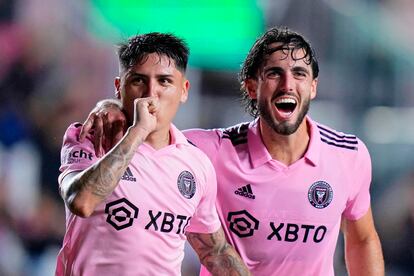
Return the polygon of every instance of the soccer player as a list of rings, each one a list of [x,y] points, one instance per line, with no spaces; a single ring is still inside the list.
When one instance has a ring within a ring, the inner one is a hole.
[[[214,166],[218,177],[217,208],[228,241],[235,247],[253,275],[334,275],[333,258],[340,228],[344,234],[346,265],[350,275],[384,275],[384,265],[380,241],[375,228],[370,206],[371,160],[366,147],[362,141],[354,135],[346,134],[312,120],[307,114],[311,100],[316,97],[319,70],[314,51],[302,35],[287,29],[273,28],[262,35],[251,48],[244,62],[240,75],[242,95],[246,109],[255,119],[251,122],[239,124],[228,128],[207,130],[194,129],[183,132],[187,138],[207,154]],[[103,124],[110,124],[114,121],[122,121],[122,113],[113,104],[111,109],[100,107],[88,117],[81,138],[91,129],[95,116],[100,117],[103,111],[113,114]],[[101,135],[94,140],[97,148],[101,147]],[[107,139],[112,134],[98,130]],[[201,275],[208,275],[206,269],[202,268]]]
[[[125,112],[128,127],[125,134],[115,146],[99,158],[94,153],[93,144],[89,137],[80,142],[78,138],[82,125],[78,123],[72,124],[66,131],[63,142],[61,173],[59,180],[61,194],[67,207],[66,230],[62,248],[58,256],[56,275],[179,275],[184,254],[185,235],[203,263],[213,275],[249,275],[247,269],[234,249],[227,243],[215,208],[216,188],[216,176],[212,164],[202,151],[189,143],[182,133],[171,123],[181,103],[185,102],[188,95],[189,83],[185,76],[188,57],[188,48],[182,40],[170,34],[150,33],[133,37],[119,47],[120,76],[115,79],[116,94]]]

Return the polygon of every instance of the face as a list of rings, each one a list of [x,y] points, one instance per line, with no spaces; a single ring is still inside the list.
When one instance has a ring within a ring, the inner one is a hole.
[[[185,78],[184,74],[177,69],[174,61],[163,55],[160,56],[154,52],[146,56],[141,62],[121,73],[121,76],[115,79],[116,95],[121,101],[124,109],[130,122],[133,122],[134,106],[134,101],[136,98],[157,97],[159,101],[159,110],[156,115],[157,119],[157,130],[164,128],[168,128],[174,117],[179,107],[180,103],[184,103],[188,98],[189,81]]]
[[[297,61],[292,58],[292,50],[277,50],[270,55],[259,72],[257,79],[250,79],[246,81],[246,87],[252,99],[257,99],[259,114],[261,121],[278,134],[283,135],[289,135],[295,133],[299,126],[304,122],[304,118],[308,111],[310,102],[316,95],[317,79],[313,79],[311,65],[306,64],[305,60],[299,58],[304,56],[303,50],[293,50],[293,55]],[[275,47],[282,46],[278,42],[270,46]]]

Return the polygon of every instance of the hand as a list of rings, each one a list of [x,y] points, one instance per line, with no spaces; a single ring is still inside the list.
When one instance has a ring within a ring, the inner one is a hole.
[[[142,138],[145,140],[148,135],[153,132],[156,128],[157,121],[156,114],[159,108],[159,103],[158,98],[154,97],[148,97],[142,98],[135,99],[134,104],[134,119],[133,123],[131,127],[142,131],[146,134]]]
[[[103,156],[108,151],[119,142],[119,141],[123,136],[126,130],[126,118],[118,103],[110,100],[105,100],[98,103],[96,107],[91,112],[85,122],[84,122],[79,135],[79,139],[82,143],[88,134],[93,135],[93,142],[95,150],[95,154],[99,157]]]

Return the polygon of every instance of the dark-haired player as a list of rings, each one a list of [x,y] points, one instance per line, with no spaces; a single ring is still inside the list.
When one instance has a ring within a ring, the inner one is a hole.
[[[96,156],[90,136],[82,141],[78,139],[82,124],[73,124],[68,129],[63,140],[61,174],[59,178],[60,190],[67,207],[66,230],[62,248],[58,257],[56,275],[180,275],[186,235],[201,261],[215,275],[249,275],[248,271],[238,255],[226,241],[215,209],[216,187],[216,175],[210,161],[202,151],[189,143],[185,137],[172,123],[180,104],[185,102],[188,95],[189,83],[185,76],[189,50],[182,40],[170,34],[150,33],[133,37],[119,47],[120,76],[115,79],[116,94],[126,114],[128,128],[118,143],[109,151]]]

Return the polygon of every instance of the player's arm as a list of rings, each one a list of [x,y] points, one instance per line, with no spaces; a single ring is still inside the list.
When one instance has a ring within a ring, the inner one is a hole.
[[[342,229],[344,233],[345,241],[345,254],[347,269],[350,276],[356,275],[377,276],[384,275],[384,263],[380,241],[374,225],[371,208],[362,218],[354,221],[344,218],[342,222]]]
[[[114,147],[97,162],[80,173],[65,176],[60,184],[61,194],[66,204],[73,213],[82,217],[86,217],[90,216],[98,204],[100,203],[114,190],[132,158],[137,147],[146,139],[147,135],[155,129],[156,121],[155,113],[158,107],[158,103],[156,99],[152,98],[144,98],[135,100],[135,116],[133,125],[129,128],[118,144]]]
[[[190,244],[199,257],[200,261],[208,270],[213,275],[221,275],[219,276],[228,275],[250,275],[248,269],[237,252],[235,250],[226,240],[222,227],[217,232],[208,234],[200,233],[186,232],[187,238]]]
[[[88,134],[93,132],[93,142],[96,155],[100,157],[106,152],[108,151],[121,140],[126,130],[127,120],[125,115],[122,110],[121,103],[115,99],[106,99],[98,102],[83,124],[79,136],[79,140],[82,142]]]

